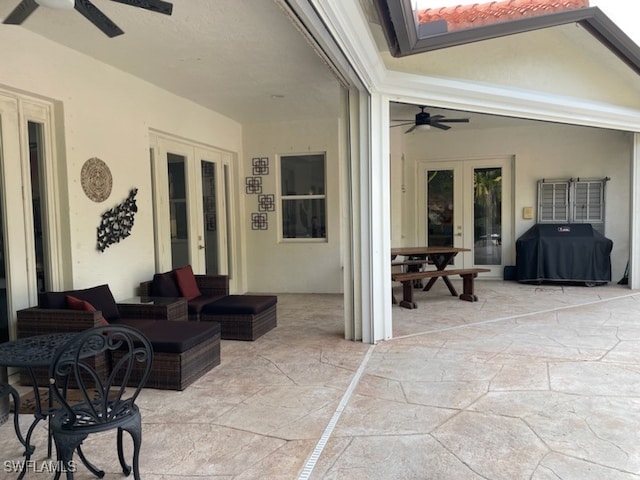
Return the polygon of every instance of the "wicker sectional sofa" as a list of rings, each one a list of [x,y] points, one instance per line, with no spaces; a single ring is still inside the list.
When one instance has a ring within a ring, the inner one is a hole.
[[[220,363],[220,326],[217,322],[203,323],[187,322],[187,302],[177,303],[183,309],[174,313],[173,321],[161,317],[153,306],[146,304],[134,305],[130,304],[122,305],[115,302],[108,285],[101,285],[87,289],[62,292],[48,292],[40,295],[39,306],[17,311],[18,338],[49,333],[74,332],[101,325],[104,321],[115,324],[124,324],[138,329],[148,337],[154,349],[153,365],[151,375],[146,385],[150,388],[182,390]],[[68,297],[77,298],[94,308],[76,310],[69,308]],[[37,372],[38,382],[46,381],[46,371]],[[21,378],[22,383],[29,383],[28,377],[24,374]],[[102,362],[102,358],[95,361]]]
[[[221,324],[221,338],[227,340],[240,340],[253,341],[277,326],[277,295],[229,295],[229,284],[228,277],[224,275],[194,275],[189,266],[167,272],[155,274],[152,280],[140,283],[139,295],[154,297],[183,297],[187,300],[189,321],[198,322],[216,322]]]

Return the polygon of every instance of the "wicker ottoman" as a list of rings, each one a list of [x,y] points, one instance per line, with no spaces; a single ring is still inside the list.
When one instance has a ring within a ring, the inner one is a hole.
[[[145,386],[149,388],[177,390],[183,390],[210,370],[220,364],[220,325],[216,323],[205,324],[194,322],[175,322],[163,320],[144,325],[138,322],[139,329],[147,336],[153,346],[153,362],[151,374]],[[119,322],[135,327],[137,326],[135,321]],[[134,370],[131,381],[138,381],[137,374]],[[117,360],[117,352],[112,354]]]
[[[205,306],[200,313],[200,320],[219,322],[221,327],[221,338],[228,340],[244,340],[251,341],[255,340],[277,326],[276,309],[278,297],[269,295],[229,295]]]

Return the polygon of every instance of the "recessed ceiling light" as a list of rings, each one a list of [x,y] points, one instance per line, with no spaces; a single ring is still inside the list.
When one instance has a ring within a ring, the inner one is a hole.
[[[281,94],[272,94],[271,97],[273,99],[281,99],[285,98],[285,95]]]

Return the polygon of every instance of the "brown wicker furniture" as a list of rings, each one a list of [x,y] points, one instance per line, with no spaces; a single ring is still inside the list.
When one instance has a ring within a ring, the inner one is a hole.
[[[17,312],[17,322],[18,338],[49,333],[70,332],[78,332],[101,325],[103,316],[112,325],[124,324],[136,328],[146,335],[152,343],[154,350],[154,365],[146,386],[152,388],[182,390],[205,373],[220,364],[220,325],[183,321],[167,321],[161,317],[162,308],[148,304],[116,304],[107,285],[102,285],[88,289],[65,292],[48,292],[40,296],[40,306],[24,309]],[[98,311],[77,311],[66,308],[63,300],[68,293],[93,303]],[[182,300],[176,304],[180,305],[178,317],[186,321],[186,302]],[[36,372],[39,385],[47,385],[47,371]],[[21,374],[21,383],[30,385],[30,378],[25,374]]]
[[[219,322],[221,326],[222,338],[232,340],[244,340],[251,341],[255,340],[277,326],[276,310],[277,304],[277,297],[268,295],[230,295],[205,306],[200,315],[201,321],[214,322]]]
[[[180,321],[184,321],[188,320],[188,315],[187,302],[185,298],[177,297],[159,297],[135,296],[118,302],[118,308],[122,316],[126,318],[133,318],[137,317],[144,318],[156,318],[160,320]]]
[[[220,323],[212,323],[210,328],[204,328],[208,325],[202,323],[186,322],[149,321],[128,319],[119,321],[114,325],[126,325],[136,328],[146,335],[153,347],[153,367],[146,386],[152,388],[174,390],[183,390],[210,370],[220,364]]]
[[[189,266],[187,270],[192,276],[200,294],[187,299],[188,303],[189,320],[196,321],[217,322],[221,323],[221,338],[227,340],[255,340],[277,326],[277,296],[269,295],[229,295],[229,286],[228,277],[224,275],[193,275]],[[167,272],[155,274],[153,280],[140,283],[139,293],[142,296],[174,296],[176,292],[187,293],[179,284],[175,273],[178,269]]]
[[[205,305],[223,297],[229,294],[229,283],[228,276],[224,275],[196,275],[194,277],[201,294],[199,297],[188,300],[187,304],[189,320],[196,321],[200,320],[199,316],[202,309]],[[171,272],[167,272],[162,274],[155,274],[153,280],[140,283],[138,294],[142,296],[165,297],[181,297],[180,292],[173,280]]]

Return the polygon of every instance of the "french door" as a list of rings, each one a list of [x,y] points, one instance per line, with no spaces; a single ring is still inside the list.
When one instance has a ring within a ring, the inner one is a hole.
[[[154,181],[155,227],[156,243],[156,267],[159,272],[190,264],[196,273],[232,275],[231,249],[232,230],[229,225],[231,203],[230,196],[231,158],[230,154],[158,135],[152,135],[152,166]]]
[[[59,211],[56,194],[57,175],[53,134],[53,108],[51,104],[7,92],[0,92],[0,342],[14,336],[12,321],[16,310],[37,304],[37,294],[45,290],[57,289],[63,284],[59,235]]]
[[[512,158],[497,158],[421,163],[422,180],[419,195],[425,201],[420,203],[419,214],[421,235],[421,241],[430,246],[450,246],[470,249],[459,255],[454,258],[456,268],[484,267],[491,270],[485,277],[502,278],[504,266],[512,263],[513,253],[511,180]]]

